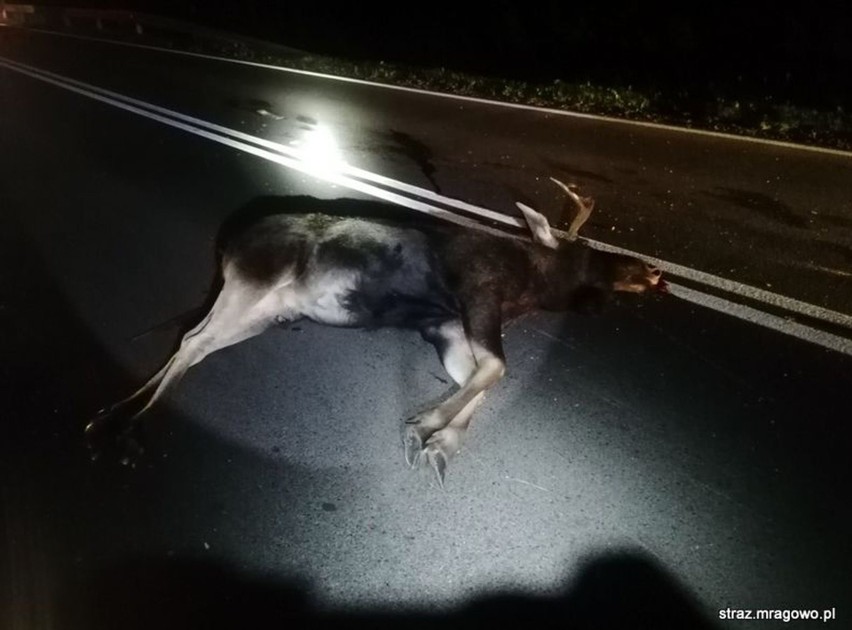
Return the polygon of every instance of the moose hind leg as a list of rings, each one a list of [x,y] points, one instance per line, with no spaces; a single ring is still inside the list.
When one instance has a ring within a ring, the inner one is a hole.
[[[178,350],[166,366],[165,371],[156,388],[146,403],[135,415],[137,417],[146,411],[170,389],[177,385],[188,369],[197,364],[213,352],[236,344],[259,334],[267,329],[276,320],[275,299],[262,298],[255,301],[234,300],[224,303],[223,308],[217,311],[215,304],[212,315],[206,326],[194,334],[189,333],[184,337]]]
[[[149,396],[157,388],[174,360],[174,354],[166,364],[141,387],[128,397],[99,412],[100,415],[113,414],[120,415],[119,412],[131,416],[136,414],[141,406],[147,401],[146,396]],[[198,333],[208,324],[213,313],[212,309],[194,328],[185,333],[183,339],[184,341]],[[90,423],[86,430],[88,431],[92,423]]]
[[[94,419],[85,429],[95,456],[111,439],[117,439],[130,455],[137,455],[141,450],[133,435],[142,414],[146,411],[171,388],[175,386],[188,369],[202,360],[211,353],[249,338],[262,332],[274,322],[280,301],[272,291],[261,291],[243,283],[226,281],[211,311],[199,325],[185,334],[177,351],[160,371],[130,397]]]

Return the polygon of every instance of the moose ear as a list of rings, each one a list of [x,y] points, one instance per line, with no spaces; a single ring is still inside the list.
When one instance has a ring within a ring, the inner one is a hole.
[[[521,210],[530,229],[534,240],[540,244],[552,249],[557,249],[559,244],[555,236],[552,234],[550,226],[545,216],[526,205],[520,202],[516,202],[517,207]]]

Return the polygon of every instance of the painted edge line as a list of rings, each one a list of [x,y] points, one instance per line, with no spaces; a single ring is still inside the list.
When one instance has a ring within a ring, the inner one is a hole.
[[[424,95],[457,100],[498,107],[503,107],[541,113],[629,126],[635,126],[678,133],[712,137],[720,139],[753,143],[849,158],[852,158],[852,151],[799,144],[785,141],[742,136],[730,133],[676,126],[667,124],[632,120],[553,108],[539,107],[530,105],[428,90],[366,80],[250,61],[148,45],[100,38],[44,29],[27,28],[27,30],[58,36],[168,53],[237,64],[295,74]]]
[[[385,190],[343,175],[319,171],[300,161],[232,138],[223,136],[139,107],[84,89],[18,66],[15,62],[9,63],[0,57],[0,65],[9,69],[118,108],[145,117],[310,175],[318,179],[345,187],[400,205],[468,227],[481,230],[504,237],[513,236],[447,210]],[[697,304],[845,354],[852,356],[852,340],[823,331],[722,298],[679,285],[672,284],[673,295]],[[605,251],[612,251],[640,256],[651,262],[665,263],[607,244],[583,239],[588,243]],[[696,271],[675,265],[691,273]],[[811,308],[818,308],[811,305],[801,303]],[[784,300],[791,299],[780,296]]]

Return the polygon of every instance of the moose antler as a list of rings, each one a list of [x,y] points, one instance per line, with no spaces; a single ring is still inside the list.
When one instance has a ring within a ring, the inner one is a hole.
[[[550,177],[551,180],[566,192],[576,209],[576,213],[568,229],[568,235],[570,240],[576,240],[579,230],[589,217],[594,208],[595,202],[593,198],[589,197],[582,197],[576,192],[580,189],[574,184],[566,184],[556,178]]]

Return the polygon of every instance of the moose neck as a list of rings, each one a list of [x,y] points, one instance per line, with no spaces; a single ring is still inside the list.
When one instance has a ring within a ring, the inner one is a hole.
[[[562,242],[557,250],[536,247],[532,257],[535,267],[539,272],[538,286],[541,308],[554,311],[565,311],[573,308],[578,290],[585,288],[605,289],[605,268],[599,252],[578,243]]]

